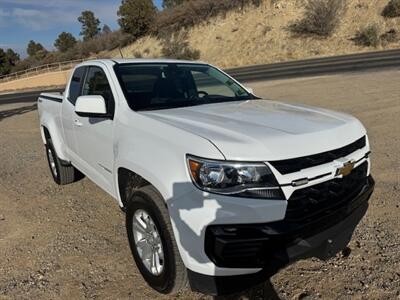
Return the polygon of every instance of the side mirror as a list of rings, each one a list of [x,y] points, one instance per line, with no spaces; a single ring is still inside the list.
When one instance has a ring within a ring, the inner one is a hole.
[[[104,99],[103,96],[99,95],[92,95],[88,96],[82,96],[78,97],[76,102],[75,105],[75,111],[79,116],[86,117],[107,117],[107,113],[106,104]]]
[[[247,91],[249,93],[253,95],[254,95],[254,91],[253,88],[249,87],[245,87],[245,88]]]

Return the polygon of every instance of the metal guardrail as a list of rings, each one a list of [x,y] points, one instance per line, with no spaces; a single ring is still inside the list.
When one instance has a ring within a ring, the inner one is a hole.
[[[400,68],[400,49],[382,51],[368,52],[346,55],[310,59],[270,64],[249,66],[227,69],[225,71],[236,79],[245,82],[263,80],[269,80],[296,77],[313,76],[323,74],[329,74],[350,72],[375,69],[392,68]],[[4,76],[0,76],[0,83],[16,79],[28,77],[45,72],[70,69],[86,59],[62,62],[40,66]]]
[[[388,68],[396,68],[400,69],[400,49],[372,52],[367,52],[355,54],[318,58],[270,64],[249,66],[227,69],[226,72],[239,81],[246,82],[265,80],[269,80],[300,77],[313,76],[325,74],[334,74],[370,70],[376,70]]]
[[[73,60],[55,63],[50,64],[42,65],[17,72],[5,75],[0,76],[0,83],[14,80],[23,78],[27,78],[36,75],[49,72],[60,71],[67,70],[72,68],[76,65],[86,60],[87,59],[80,59],[76,60]]]
[[[327,74],[339,74],[348,72],[387,69],[400,69],[400,49],[395,50],[381,51],[329,57],[303,60],[263,65],[259,65],[228,69],[224,71],[242,82],[247,82],[263,80],[270,80],[287,78],[311,76]],[[9,95],[0,96],[0,103],[14,103],[20,101],[26,102],[35,101],[41,92],[63,91],[62,90],[54,89],[33,92],[17,93],[13,95],[12,99],[8,99]]]

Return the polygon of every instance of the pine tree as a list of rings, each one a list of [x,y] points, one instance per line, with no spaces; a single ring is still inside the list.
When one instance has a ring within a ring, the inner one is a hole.
[[[65,52],[73,47],[77,42],[77,41],[74,36],[70,33],[64,32],[62,32],[58,37],[55,42],[54,45],[60,52]]]
[[[88,11],[83,11],[79,17],[78,16],[78,20],[82,25],[82,29],[80,33],[81,36],[83,36],[83,40],[86,41],[91,39],[95,37],[100,31],[99,24],[100,26],[100,19],[96,18],[93,12],[86,10]]]
[[[46,50],[40,43],[36,43],[36,42],[32,40],[28,43],[27,48],[27,52],[29,56],[33,57],[37,56],[39,52],[45,52]]]
[[[155,16],[156,12],[156,8],[154,5],[152,0],[122,0],[122,3],[117,13],[120,18],[119,18],[118,22],[122,30],[127,33],[131,34],[134,39],[140,38],[148,33]]]

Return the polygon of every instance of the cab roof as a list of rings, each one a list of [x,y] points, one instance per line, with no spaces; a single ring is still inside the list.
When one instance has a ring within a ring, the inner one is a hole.
[[[124,59],[97,59],[85,61],[84,64],[92,62],[103,62],[118,64],[122,64],[143,63],[161,63],[159,64],[168,63],[173,63],[194,64],[207,64],[207,63],[199,61],[180,60],[172,59],[135,59],[128,58]]]

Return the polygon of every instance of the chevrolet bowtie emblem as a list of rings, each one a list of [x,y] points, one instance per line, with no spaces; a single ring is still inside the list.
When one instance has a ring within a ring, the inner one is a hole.
[[[349,175],[352,171],[354,169],[355,163],[354,161],[350,161],[345,163],[344,162],[343,167],[341,167],[336,169],[336,173],[335,176],[340,176],[342,175],[343,177]]]

